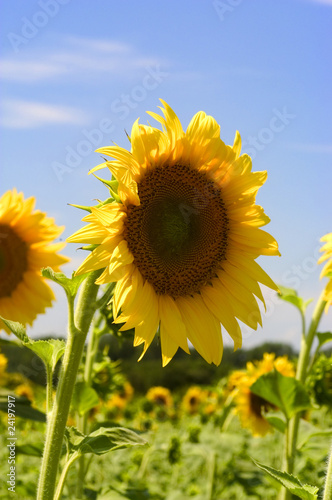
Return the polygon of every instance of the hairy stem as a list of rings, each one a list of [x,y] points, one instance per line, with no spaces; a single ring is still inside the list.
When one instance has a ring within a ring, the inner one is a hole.
[[[71,399],[82,354],[86,337],[95,311],[95,304],[98,288],[95,282],[101,271],[97,271],[90,274],[83,283],[78,301],[74,322],[73,305],[74,299],[68,295],[69,318],[68,339],[64,355],[58,388],[52,410],[49,414],[46,432],[46,437],[39,479],[37,495],[37,500],[53,500],[59,463],[66,424],[69,412]]]
[[[326,476],[325,483],[323,500],[332,500],[332,445],[331,448],[328,463]]]
[[[314,339],[316,335],[318,326],[322,316],[326,303],[324,299],[324,292],[323,292],[317,302],[307,334],[303,331],[302,335],[300,353],[297,368],[296,377],[301,383],[305,383],[309,371],[308,370],[310,353]],[[297,444],[298,433],[300,420],[300,413],[298,413],[290,420],[289,429],[289,433],[287,439],[287,449],[288,459],[282,464],[286,467],[284,470],[289,473],[293,473]],[[281,493],[280,500],[288,500],[291,498],[289,493],[284,487]]]

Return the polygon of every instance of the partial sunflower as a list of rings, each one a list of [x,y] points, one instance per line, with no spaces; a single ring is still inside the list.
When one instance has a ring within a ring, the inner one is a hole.
[[[154,386],[156,387],[151,387],[148,391],[146,395],[147,400],[157,405],[167,408],[171,408],[173,405],[173,399],[171,393],[167,388],[160,386]]]
[[[328,260],[322,269],[320,277],[322,278],[325,277],[329,278],[328,282],[325,289],[324,298],[327,302],[325,310],[326,313],[329,307],[332,303],[332,233],[328,233],[320,239],[325,243],[321,249],[324,253],[317,262],[320,263]]]
[[[0,387],[2,386],[6,386],[7,380],[7,370],[8,360],[5,355],[0,352]]]
[[[207,392],[199,387],[197,386],[191,386],[187,391],[184,396],[182,400],[182,406],[185,412],[192,414],[196,414],[200,410],[202,403],[206,401],[207,397]]]
[[[27,380],[26,382],[16,387],[15,392],[18,396],[22,396],[28,399],[32,402],[34,399],[34,392],[32,388],[30,383]]]
[[[62,232],[64,228],[56,226],[53,219],[46,217],[46,214],[38,210],[34,210],[35,198],[31,197],[25,200],[23,194],[15,190],[7,191],[0,199],[0,316],[10,320],[17,321],[24,324],[32,324],[37,315],[44,312],[46,307],[50,307],[55,298],[52,290],[41,275],[41,268],[50,266],[56,271],[60,271],[59,266],[69,261],[67,258],[56,253],[66,245],[62,243],[52,243]],[[4,329],[8,334],[8,329],[0,319],[0,330]]]
[[[116,202],[91,207],[91,213],[82,219],[89,224],[69,237],[68,241],[97,245],[75,274],[105,268],[96,284],[116,282],[113,303],[114,323],[125,323],[120,330],[135,328],[134,346],[144,344],[143,356],[159,329],[160,334],[163,366],[169,362],[180,347],[189,354],[187,339],[209,363],[220,364],[223,350],[221,323],[233,339],[235,350],[242,345],[242,338],[238,319],[255,330],[261,322],[261,314],[255,296],[265,303],[258,282],[277,291],[277,286],[254,260],[261,255],[279,255],[277,242],[270,234],[260,229],[270,221],[261,207],[255,204],[257,191],[267,178],[267,172],[251,172],[252,165],[249,155],[240,156],[241,140],[237,132],[233,146],[227,146],[220,138],[220,127],[212,117],[200,111],[194,116],[185,133],[178,118],[170,106],[163,101],[163,116],[149,112],[162,126],[161,130],[134,122],[131,134],[131,152],[117,146],[101,148],[97,151],[116,159],[97,166],[92,172],[107,166],[117,181],[105,181],[113,192],[117,185]]]
[[[275,354],[264,353],[263,360],[254,363],[248,362],[246,368],[246,372],[237,371],[233,372],[229,379],[229,386],[235,393],[234,399],[236,407],[236,412],[238,413],[242,426],[251,430],[253,436],[263,436],[272,429],[268,421],[264,418],[263,413],[273,409],[272,405],[264,399],[251,392],[250,388],[260,376],[275,369],[285,376],[292,377],[296,376],[293,364],[288,359],[286,355],[275,359]]]

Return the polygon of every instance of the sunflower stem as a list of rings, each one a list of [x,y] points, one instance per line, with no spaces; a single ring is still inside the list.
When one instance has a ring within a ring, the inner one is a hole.
[[[74,319],[74,298],[67,295],[69,314],[68,339],[63,360],[59,383],[52,411],[49,413],[46,432],[46,436],[37,492],[37,500],[53,500],[60,457],[62,448],[64,433],[69,412],[71,400],[78,370],[86,338],[96,307],[95,303],[98,289],[94,282],[100,274],[100,270],[90,274],[83,283],[80,294]]]
[[[61,474],[57,487],[54,498],[54,500],[59,500],[61,499],[62,493],[67,475],[70,468],[73,463],[78,459],[80,455],[78,453],[74,453],[70,459],[66,462],[61,473]]]
[[[52,408],[53,400],[53,395],[52,397],[53,391],[53,373],[49,365],[47,363],[46,368],[46,413],[48,416]]]
[[[91,386],[91,383],[93,366],[96,356],[98,348],[99,333],[98,328],[98,324],[97,321],[90,334],[88,342],[86,354],[84,376],[84,380],[88,386]],[[84,482],[84,478],[87,471],[85,465],[85,456],[81,455],[79,459],[78,472],[76,490],[76,495],[77,499],[83,498]],[[79,425],[79,429],[84,433],[82,434],[87,434],[88,420],[88,411],[80,418]],[[97,302],[98,307],[101,305],[101,301],[104,297]]]
[[[325,482],[324,493],[323,500],[332,500],[332,444],[331,447],[330,454],[329,456],[327,470]]]
[[[207,500],[212,500],[213,496],[215,478],[216,460],[216,454],[214,451],[209,459],[208,472],[208,489]]]
[[[301,345],[299,357],[296,374],[296,379],[304,384],[309,373],[309,369],[308,368],[311,348],[317,332],[318,326],[322,316],[326,303],[324,299],[324,290],[317,302],[307,334],[305,330],[302,332]],[[284,471],[292,474],[294,470],[294,465],[297,446],[297,442],[300,419],[300,413],[298,413],[289,421],[289,428],[287,432],[287,438],[285,438],[285,444],[284,457],[289,457],[284,459],[283,463]],[[284,487],[281,492],[280,500],[288,500],[292,497],[290,494]],[[304,322],[301,323],[304,327]]]

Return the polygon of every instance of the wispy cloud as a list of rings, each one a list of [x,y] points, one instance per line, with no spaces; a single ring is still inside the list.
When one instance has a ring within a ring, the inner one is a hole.
[[[35,83],[53,80],[60,81],[64,79],[82,81],[83,76],[85,80],[98,76],[111,79],[132,75],[138,69],[143,69],[149,66],[162,63],[159,59],[146,55],[138,53],[134,46],[109,39],[92,39],[84,37],[66,36],[46,47],[42,47],[33,52],[24,52],[7,56],[0,60],[0,78],[13,82]]]
[[[59,65],[57,65],[50,63],[46,63],[30,60],[1,59],[0,62],[0,73],[2,79],[14,82],[25,82],[23,83],[36,82],[42,80],[49,79],[64,73],[65,69]]]
[[[1,107],[1,114],[0,125],[7,128],[26,129],[40,127],[45,125],[74,124],[84,125],[87,121],[87,116],[79,110],[69,107],[52,105],[39,102],[36,102],[20,100],[9,99],[2,102]]]

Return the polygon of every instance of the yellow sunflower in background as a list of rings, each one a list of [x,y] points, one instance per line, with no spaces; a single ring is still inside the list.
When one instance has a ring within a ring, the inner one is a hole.
[[[30,383],[27,381],[19,385],[15,388],[15,392],[18,396],[22,396],[27,398],[28,399],[32,402],[34,399],[34,392],[32,388]]]
[[[119,396],[127,402],[129,402],[132,400],[134,393],[134,389],[130,382],[126,381],[123,386],[122,390],[119,392]]]
[[[97,245],[75,273],[80,274],[99,269],[104,269],[96,284],[116,282],[113,303],[114,323],[125,323],[120,330],[135,328],[134,345],[144,344],[143,356],[159,329],[160,334],[163,366],[169,362],[180,347],[189,354],[188,339],[202,356],[210,363],[220,364],[223,351],[221,323],[233,340],[235,349],[241,346],[242,340],[238,319],[255,330],[261,322],[261,315],[255,296],[265,303],[258,282],[276,290],[276,285],[254,260],[261,255],[279,255],[277,242],[271,235],[259,228],[270,222],[262,207],[255,204],[256,193],[268,177],[266,172],[252,172],[251,158],[247,155],[240,156],[241,140],[237,132],[233,146],[227,146],[220,138],[220,125],[211,117],[200,111],[194,116],[185,133],[178,118],[170,106],[163,101],[163,116],[149,112],[162,125],[162,130],[134,122],[131,134],[131,152],[117,146],[101,148],[97,151],[115,159],[95,167],[92,172],[107,166],[117,181],[117,201],[91,207],[91,213],[82,219],[87,225],[70,237],[67,241]]]
[[[0,198],[0,316],[10,320],[17,321],[24,324],[31,324],[38,314],[43,313],[46,307],[50,307],[55,298],[52,290],[41,275],[41,268],[51,266],[55,271],[59,271],[59,266],[70,260],[56,253],[66,245],[62,243],[51,244],[53,240],[61,234],[64,228],[56,226],[53,219],[46,217],[46,214],[38,210],[34,210],[35,198],[31,197],[25,200],[23,194],[14,190],[8,191]],[[0,319],[0,329],[10,332]]]
[[[185,411],[190,414],[196,414],[200,410],[202,403],[206,400],[207,396],[207,392],[199,387],[197,386],[191,386],[187,391],[184,396],[182,400],[182,406]]]
[[[7,370],[8,360],[6,356],[4,354],[0,353],[0,386],[6,385],[7,377]]]
[[[146,396],[147,399],[155,404],[168,408],[171,408],[173,405],[173,399],[171,393],[167,388],[159,386],[155,386],[150,388],[147,393]]]
[[[318,263],[324,262],[324,261],[328,260],[324,266],[321,272],[320,278],[326,277],[330,278],[326,286],[325,290],[324,299],[328,303],[326,304],[325,313],[328,309],[332,302],[332,233],[328,233],[320,239],[325,243],[321,249],[321,251],[325,252],[318,261]]]
[[[250,388],[253,384],[260,376],[273,370],[274,368],[279,371],[283,376],[294,377],[295,375],[294,365],[288,359],[286,355],[275,359],[275,354],[264,353],[263,360],[254,363],[248,362],[246,368],[246,372],[237,371],[232,374],[229,379],[229,385],[235,392],[234,400],[236,405],[236,412],[238,413],[242,426],[251,430],[254,436],[263,436],[272,429],[268,421],[264,418],[263,413],[268,411],[273,408],[270,403],[250,391]]]

